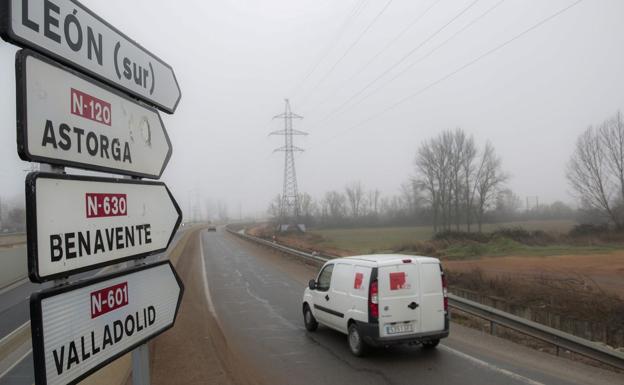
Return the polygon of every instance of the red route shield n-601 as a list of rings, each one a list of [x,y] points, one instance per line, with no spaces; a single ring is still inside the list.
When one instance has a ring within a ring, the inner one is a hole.
[[[31,328],[36,385],[74,384],[129,351],[173,326],[179,309],[184,289],[183,284],[169,260],[158,263],[131,268],[124,271],[56,287],[32,294],[30,301]]]
[[[160,182],[67,175],[35,172],[28,175],[26,181],[27,241],[29,276],[32,282],[41,282],[132,259],[141,258],[166,250],[182,219],[181,210],[164,183]]]

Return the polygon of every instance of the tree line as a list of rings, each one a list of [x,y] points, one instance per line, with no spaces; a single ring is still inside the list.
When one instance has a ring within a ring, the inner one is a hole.
[[[522,209],[522,200],[505,185],[510,175],[503,170],[502,160],[491,143],[487,142],[480,147],[464,130],[458,128],[453,130],[445,130],[438,135],[422,142],[415,153],[413,175],[402,184],[398,193],[390,195],[383,195],[378,188],[366,188],[360,180],[349,183],[342,189],[327,191],[318,200],[305,193],[299,195],[300,221],[310,226],[332,227],[394,225],[432,225],[435,231],[481,231],[483,223],[517,220],[575,218],[577,211],[561,202]],[[268,214],[279,221],[280,196],[276,196],[269,205]]]

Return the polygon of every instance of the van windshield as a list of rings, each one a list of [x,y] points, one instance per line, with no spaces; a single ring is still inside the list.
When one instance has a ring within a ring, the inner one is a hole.
[[[326,266],[319,275],[317,283],[317,290],[324,291],[328,290],[330,286],[331,278],[334,266],[333,264]]]

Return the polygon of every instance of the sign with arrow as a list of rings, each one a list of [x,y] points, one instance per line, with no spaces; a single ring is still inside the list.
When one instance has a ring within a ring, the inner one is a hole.
[[[18,153],[23,160],[34,161],[142,177],[159,178],[173,153],[171,143],[157,110],[128,97],[113,89],[28,50],[21,50],[16,55],[18,135]]]
[[[23,0],[2,0],[0,4],[0,35],[6,40],[23,47],[31,48],[137,97],[169,113],[174,113],[181,97],[181,92],[173,70],[169,65],[120,32],[76,0],[47,0],[43,1]]]
[[[31,317],[31,327],[36,384],[73,384],[143,343],[173,326],[181,302],[184,286],[170,262],[164,261],[150,265],[144,265],[113,274],[53,288],[32,294],[30,299]]]
[[[180,208],[163,182],[143,181],[34,172],[27,175],[26,184],[27,246],[29,278],[34,282],[41,282],[132,259],[142,258],[166,250],[182,219]]]

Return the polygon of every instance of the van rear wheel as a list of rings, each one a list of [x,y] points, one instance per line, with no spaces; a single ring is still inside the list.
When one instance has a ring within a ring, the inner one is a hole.
[[[352,354],[359,357],[364,356],[367,350],[367,346],[364,340],[363,340],[357,324],[355,322],[349,325],[348,332],[348,339],[349,347],[352,353]]]
[[[306,305],[303,312],[304,318],[304,323],[306,330],[310,331],[311,332],[315,331],[318,327],[318,323],[314,316],[313,315],[308,305],[306,303]]]
[[[440,339],[434,339],[432,340],[424,341],[422,344],[423,348],[427,349],[431,349],[436,348],[440,341]]]

